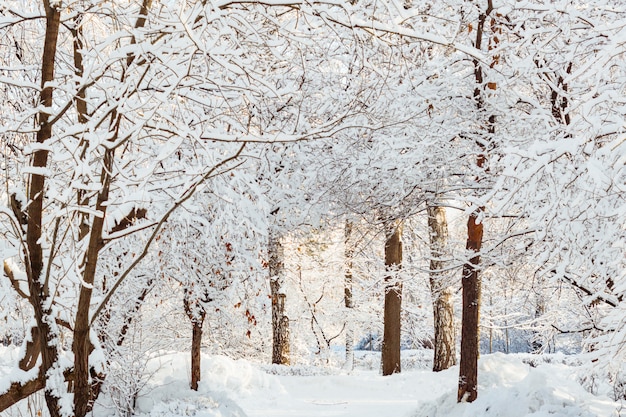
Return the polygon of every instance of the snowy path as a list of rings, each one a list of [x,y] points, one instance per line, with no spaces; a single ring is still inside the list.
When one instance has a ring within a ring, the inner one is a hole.
[[[203,377],[198,392],[189,390],[188,353],[160,353],[149,360],[146,372],[151,378],[138,397],[134,417],[428,417],[626,417],[626,402],[617,403],[602,395],[592,395],[581,387],[577,373],[585,370],[563,364],[569,360],[564,356],[552,356],[549,363],[528,364],[521,355],[483,355],[479,367],[479,398],[473,404],[457,404],[456,399],[457,367],[436,374],[427,370],[407,370],[397,375],[382,377],[377,371],[360,369],[349,375],[333,370],[311,367],[274,368],[241,360],[236,361],[222,356],[203,355]],[[119,417],[113,398],[104,395],[94,411],[93,417]],[[0,384],[7,369],[2,359],[16,358],[17,349],[0,349]],[[2,413],[2,417],[20,417],[32,415],[24,402],[13,410]],[[527,356],[527,360],[537,360],[538,356]],[[604,386],[606,393],[612,387]]]
[[[249,417],[271,417],[286,416],[311,417],[342,416],[377,417],[389,415],[391,409],[394,416],[403,416],[415,411],[421,402],[435,399],[454,386],[455,375],[449,374],[432,375],[428,373],[429,385],[425,392],[424,383],[416,384],[416,382],[425,380],[426,371],[415,371],[383,378],[373,371],[358,371],[352,375],[312,376],[279,376],[281,391],[268,397],[247,399],[239,404]]]

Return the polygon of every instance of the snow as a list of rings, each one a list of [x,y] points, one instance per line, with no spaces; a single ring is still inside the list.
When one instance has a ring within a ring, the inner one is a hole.
[[[519,360],[520,356],[509,356],[502,354],[494,354],[486,357],[479,362],[479,397],[473,404],[457,403],[452,392],[445,393],[437,399],[427,403],[410,417],[430,417],[447,416],[470,417],[568,417],[619,416],[616,404],[607,398],[597,397],[588,393],[577,381],[572,367],[562,364],[543,364],[537,367]]]
[[[224,356],[202,354],[202,378],[197,393],[189,389],[189,354],[185,352],[158,352],[149,357],[143,373],[144,383],[137,397],[133,417],[278,417],[282,416],[305,417],[339,416],[368,417],[625,417],[624,404],[617,403],[604,396],[591,394],[580,385],[578,375],[584,368],[580,363],[582,357],[562,355],[498,354],[483,355],[479,363],[479,397],[474,403],[456,403],[457,366],[436,374],[424,368],[423,351],[403,351],[403,362],[417,364],[423,368],[408,369],[399,374],[382,377],[372,360],[379,357],[377,353],[356,351],[357,368],[349,373],[333,367],[299,366],[290,367],[259,364],[244,360],[234,360]],[[93,417],[111,417],[120,415],[110,393],[122,388],[116,387],[104,392],[94,410]],[[17,360],[18,348],[0,346],[0,385],[9,378],[12,363]],[[6,411],[6,417],[24,415],[24,410],[17,407]]]
[[[582,388],[576,376],[579,367],[566,364],[576,362],[563,355],[551,355],[548,360],[527,354],[517,355],[494,354],[482,356],[479,366],[479,398],[473,403],[456,403],[457,367],[436,374],[427,369],[409,369],[399,374],[386,377],[380,375],[377,369],[367,369],[363,351],[357,353],[359,367],[349,374],[337,368],[325,368],[309,366],[286,367],[257,364],[244,360],[235,360],[222,356],[202,355],[203,376],[197,393],[188,389],[189,371],[189,357],[187,353],[173,352],[161,352],[148,360],[145,372],[149,379],[141,390],[136,402],[135,417],[278,417],[282,416],[307,417],[335,416],[372,417],[390,416],[407,417],[620,417],[619,405],[606,397],[593,395]],[[101,398],[94,412],[94,417],[110,417],[119,415],[106,398]],[[410,351],[402,351],[410,356]]]

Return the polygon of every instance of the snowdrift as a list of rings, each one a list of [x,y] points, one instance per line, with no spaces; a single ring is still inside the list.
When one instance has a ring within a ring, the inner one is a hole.
[[[626,410],[620,415],[616,404],[608,398],[595,396],[584,390],[582,386],[577,382],[576,369],[561,363],[543,363],[536,365],[532,362],[523,359],[529,355],[515,355],[493,354],[484,356],[479,363],[479,398],[473,403],[456,403],[456,391],[450,390],[440,396],[437,400],[421,405],[411,417],[566,417],[605,417],[626,415]]]

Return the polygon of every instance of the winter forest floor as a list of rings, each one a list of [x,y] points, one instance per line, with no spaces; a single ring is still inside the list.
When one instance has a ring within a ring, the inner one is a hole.
[[[221,356],[203,355],[203,379],[197,393],[188,389],[188,357],[182,353],[164,353],[153,357],[145,364],[144,375],[151,375],[140,386],[134,413],[120,414],[125,396],[122,387],[109,390],[93,412],[94,417],[130,416],[143,417],[278,417],[282,416],[305,417],[339,416],[372,417],[611,417],[626,417],[626,403],[615,402],[605,395],[592,395],[579,384],[581,372],[580,361],[572,356],[557,355],[545,356],[492,354],[482,356],[479,368],[479,399],[471,404],[456,404],[457,367],[438,373],[429,372],[423,351],[404,351],[407,370],[389,377],[381,377],[377,368],[378,355],[374,352],[358,352],[356,369],[349,373],[333,367],[298,366],[282,367],[255,364],[244,360],[234,360]],[[30,401],[7,411],[2,417],[37,416],[38,401]],[[5,363],[17,353],[1,347],[1,359]],[[7,367],[0,366],[0,383]]]

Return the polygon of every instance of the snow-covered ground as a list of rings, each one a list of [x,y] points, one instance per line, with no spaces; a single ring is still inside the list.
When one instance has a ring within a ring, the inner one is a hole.
[[[479,399],[471,404],[456,404],[456,383],[458,367],[437,374],[425,369],[410,369],[389,377],[381,377],[377,369],[365,369],[375,363],[375,358],[361,356],[358,369],[348,374],[337,369],[306,366],[287,367],[263,366],[246,361],[207,355],[203,356],[203,380],[197,393],[188,389],[188,355],[181,353],[162,353],[150,359],[145,370],[152,377],[143,385],[135,405],[136,417],[278,417],[282,416],[307,417],[340,416],[365,417],[579,417],[626,417],[626,404],[619,404],[604,396],[591,395],[578,384],[577,368],[565,364],[565,357],[552,357],[550,363],[529,360],[529,355],[484,355],[480,361]],[[110,398],[105,396],[94,410],[94,417],[109,417],[120,415]],[[7,411],[7,417],[28,415],[23,410]]]

